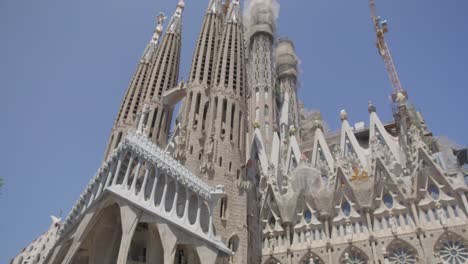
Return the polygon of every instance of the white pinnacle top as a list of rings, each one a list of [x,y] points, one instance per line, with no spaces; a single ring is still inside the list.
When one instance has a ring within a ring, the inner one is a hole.
[[[163,23],[166,18],[166,16],[162,13],[161,13],[156,17],[157,25],[155,30],[150,42],[147,46],[143,54],[142,58],[142,62],[146,62],[147,63],[150,61],[153,54],[156,49],[157,46],[161,35],[163,31]]]
[[[240,5],[239,0],[233,0],[231,4],[228,11],[227,16],[227,21],[232,22],[239,22],[241,18]]]
[[[174,15],[173,15],[169,24],[167,33],[171,33],[180,34],[182,25],[181,16],[185,8],[185,4],[184,0],[179,0]]]

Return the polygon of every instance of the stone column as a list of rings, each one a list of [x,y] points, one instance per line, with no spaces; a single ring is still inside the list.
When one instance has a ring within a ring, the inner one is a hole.
[[[184,223],[189,224],[190,224],[189,217],[189,205],[190,197],[190,193],[188,188],[185,188],[186,194],[186,198],[184,211],[183,216]]]
[[[159,175],[160,173],[158,168],[156,166],[155,168],[155,177],[152,189],[149,200],[153,205],[154,207],[155,191],[156,193],[157,184],[159,179]]]
[[[121,167],[122,163],[122,159],[119,158],[116,170],[114,174],[113,181],[112,180],[112,185],[116,185],[117,181],[118,175],[120,172]]]
[[[168,177],[167,174],[164,174],[165,179],[165,183],[162,196],[161,199],[161,201],[158,207],[163,211],[165,211],[165,202],[167,191],[168,185],[169,185],[168,181]]]
[[[215,205],[215,204],[212,200],[209,204],[209,225],[208,234],[211,238],[213,235],[213,213]]]
[[[131,186],[130,191],[132,195],[135,194],[135,191],[137,179],[138,178],[142,163],[143,162],[139,161],[136,169],[135,176],[134,175],[133,180]]]
[[[118,255],[117,264],[126,264],[130,247],[135,230],[138,224],[141,212],[140,212],[133,208],[127,205],[122,205],[120,209],[122,224],[122,236]]]
[[[125,189],[126,187],[127,184],[128,186],[128,181],[129,175],[131,172],[131,170],[132,164],[134,160],[134,156],[132,155],[130,158],[127,168],[122,184],[122,189]]]
[[[197,196],[197,212],[196,219],[195,223],[196,227],[197,230],[201,229],[200,222],[201,207],[201,203],[200,198],[201,197]]]
[[[179,187],[178,183],[174,178],[175,186],[175,191],[173,203],[171,209],[171,215],[176,216],[177,216],[177,202],[179,194],[178,191],[179,193]]]
[[[218,256],[217,252],[206,246],[200,246],[196,247],[196,249],[197,252],[199,257],[203,264],[215,264]]]
[[[143,183],[138,194],[139,200],[144,199],[145,199],[144,194],[145,196],[145,191],[147,184],[149,173],[151,169],[151,165],[148,164],[146,167],[145,175],[144,176]]]

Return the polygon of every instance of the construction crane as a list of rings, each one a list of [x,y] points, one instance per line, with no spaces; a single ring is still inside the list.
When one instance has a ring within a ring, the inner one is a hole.
[[[375,0],[369,0],[370,7],[371,11],[371,18],[375,28],[377,38],[376,43],[377,48],[385,64],[386,69],[393,88],[393,93],[392,97],[395,100],[398,93],[401,93],[407,96],[406,91],[403,89],[396,70],[390,51],[385,39],[385,35],[388,31],[387,21],[382,19],[381,17],[377,15]]]

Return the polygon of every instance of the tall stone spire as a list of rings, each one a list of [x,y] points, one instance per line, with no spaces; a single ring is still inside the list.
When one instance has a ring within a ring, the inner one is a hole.
[[[210,102],[209,92],[213,86],[215,75],[216,60],[218,55],[219,40],[222,29],[223,23],[222,5],[220,0],[210,0],[196,45],[193,56],[189,79],[187,86],[188,93],[184,101],[179,114],[180,124],[180,136],[184,139],[179,141],[177,146],[176,157],[184,163],[194,174],[201,175],[200,166],[201,159],[205,159],[204,145],[209,137],[208,128],[208,118]],[[183,144],[190,141],[189,145]]]
[[[135,73],[132,79],[120,108],[119,112],[114,124],[105,154],[104,160],[106,159],[112,149],[117,147],[124,135],[134,124],[136,116],[140,110],[144,97],[147,91],[147,85],[145,85],[149,74],[154,65],[155,54],[157,50],[160,37],[163,31],[163,23],[166,17],[161,13],[156,17],[157,25],[150,41],[147,45],[139,62]]]
[[[249,26],[248,24],[249,74],[249,108],[250,112],[249,133],[250,138],[253,134],[254,129],[260,129],[266,148],[266,152],[270,155],[273,135],[273,127],[276,121],[276,106],[274,93],[273,51],[276,23],[271,4],[267,1],[252,1],[248,16]]]
[[[245,172],[246,134],[247,124],[246,119],[248,115],[246,97],[246,67],[243,25],[239,0],[233,0],[230,5],[225,17],[225,22],[220,41],[213,86],[210,92],[210,102],[207,133],[209,137],[205,142],[204,157],[201,168],[205,171],[208,182],[214,185],[222,184],[225,188],[226,195],[215,208],[214,223],[217,232],[227,244],[232,244],[232,241],[238,241],[234,256],[230,263],[257,263],[256,253],[259,252],[255,246],[249,246],[252,239],[252,231],[248,224],[253,222],[252,218],[257,218],[258,214],[250,214],[251,207],[255,207],[256,196],[252,194],[255,190],[251,181],[246,176]]]
[[[185,6],[185,2],[180,0],[177,5],[176,10],[171,18],[161,44],[155,55],[154,65],[148,75],[148,79],[146,83],[147,89],[146,93],[143,95],[145,103],[149,105],[150,111],[148,118],[145,122],[146,131],[148,136],[151,140],[162,148],[166,146],[173,114],[174,106],[164,104],[163,96],[165,92],[177,86],[178,82],[180,61],[181,48],[182,16]]]
[[[278,81],[277,86],[279,89],[279,93],[282,99],[282,102],[280,106],[280,112],[279,125],[281,138],[283,139],[287,138],[289,129],[293,126],[297,129],[300,128],[299,104],[297,97],[297,78],[298,74],[297,67],[298,61],[296,56],[293,41],[283,38],[278,41],[275,52],[276,69],[277,79]]]

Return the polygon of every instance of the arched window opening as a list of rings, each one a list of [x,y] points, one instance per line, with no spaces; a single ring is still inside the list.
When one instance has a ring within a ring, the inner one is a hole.
[[[269,106],[267,105],[265,105],[264,110],[265,120],[269,115]]]
[[[193,128],[196,128],[198,124],[198,120],[200,108],[201,99],[201,95],[199,92],[196,97],[195,108],[193,119]]]
[[[258,122],[260,121],[260,109],[258,106],[255,111],[255,121]]]
[[[389,263],[396,264],[412,264],[417,263],[418,258],[417,257],[417,252],[412,246],[406,242],[402,240],[397,239],[392,242],[389,245],[386,250],[388,255],[387,256]]]
[[[312,220],[312,214],[310,210],[308,209],[307,208],[304,212],[304,219],[307,224],[310,224]]]
[[[369,259],[365,253],[356,247],[352,246],[349,247],[349,248],[345,250],[341,257],[339,262],[337,263],[356,264],[364,264],[368,263]]]
[[[383,201],[387,209],[389,209],[393,208],[393,197],[389,194],[388,193],[383,196]]]
[[[258,104],[260,98],[259,89],[257,86],[256,91],[255,97],[256,99],[256,103]]]
[[[343,213],[346,217],[349,217],[351,213],[351,206],[348,201],[345,200],[342,204],[341,208]]]
[[[228,246],[231,251],[235,253],[237,252],[239,244],[239,237],[236,235],[233,236],[229,239]]]
[[[268,222],[271,229],[274,229],[276,225],[276,220],[274,216],[272,215],[271,215]]]
[[[234,122],[236,107],[234,103],[233,103],[231,108],[231,112],[230,129],[230,138],[231,142],[233,140],[234,126]]]
[[[226,132],[226,128],[227,112],[227,99],[225,99],[223,100],[222,111],[221,128],[221,135],[224,136]]]
[[[227,197],[223,197],[222,199],[221,197],[220,204],[220,218],[223,219],[227,219],[227,216],[226,211],[227,213],[227,208],[228,202]]]
[[[455,234],[450,232],[445,232],[447,233],[442,234],[435,246],[434,250],[444,263],[466,263],[468,256],[468,242],[461,237]]]
[[[428,190],[429,194],[433,200],[438,200],[440,196],[440,191],[438,187],[436,185],[432,184],[430,186],[429,184]]]
[[[206,127],[206,121],[209,108],[209,102],[207,102],[204,107],[203,118],[202,130],[204,131]]]

